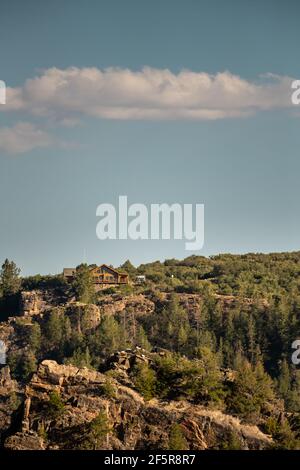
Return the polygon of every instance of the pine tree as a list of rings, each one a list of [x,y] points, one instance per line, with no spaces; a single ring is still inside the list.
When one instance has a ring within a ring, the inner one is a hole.
[[[178,331],[177,348],[178,351],[182,350],[185,346],[188,338],[188,335],[186,327],[183,325],[181,325]]]
[[[292,381],[292,385],[287,404],[287,409],[292,412],[296,413],[300,413],[300,371],[296,370],[295,372],[294,370],[294,376]]]
[[[109,434],[110,430],[106,413],[104,411],[100,411],[96,418],[88,424],[88,429],[83,438],[83,441],[80,447],[83,449],[96,450],[101,448],[107,435]]]
[[[84,303],[92,303],[94,299],[95,295],[95,289],[92,276],[89,268],[87,264],[82,264],[77,267],[76,272],[75,278],[73,282],[73,286],[77,300]]]
[[[36,370],[37,365],[37,361],[33,351],[29,350],[27,351],[26,351],[22,357],[22,366],[21,364],[22,378],[23,380],[27,381],[30,377]]]
[[[251,315],[247,315],[246,318],[246,328],[247,344],[247,348],[248,356],[252,365],[253,364],[255,363],[256,353],[256,348],[255,337],[256,339],[255,323],[253,318]]]
[[[280,364],[279,371],[278,384],[277,386],[279,394],[285,401],[286,402],[288,401],[291,389],[291,380],[289,368],[286,360],[284,359]]]
[[[21,280],[19,276],[20,270],[13,261],[6,259],[3,264],[0,274],[0,290],[3,296],[8,296],[17,293],[20,289],[21,284]]]
[[[65,411],[65,406],[63,401],[60,395],[57,391],[54,391],[50,393],[46,411],[47,416],[48,416],[53,419],[56,419],[63,415]]]
[[[195,381],[197,384],[196,398],[202,402],[207,403],[222,403],[224,395],[223,384],[222,379],[222,375],[220,371],[220,357],[216,354],[211,351],[208,347],[200,347],[197,352],[197,356],[200,358],[201,367],[196,375],[197,375],[197,379]]]
[[[146,350],[150,351],[151,349],[151,345],[149,341],[148,340],[147,335],[144,329],[140,324],[137,328],[135,343],[135,345],[140,347]]]
[[[102,321],[96,333],[92,340],[92,350],[94,354],[101,356],[108,355],[126,346],[124,338],[122,332],[122,328],[116,320],[111,316],[105,316]]]
[[[49,317],[44,327],[44,332],[47,339],[49,343],[50,348],[56,348],[60,346],[63,339],[63,330],[62,319],[60,313],[55,310],[51,312]]]
[[[36,322],[34,322],[31,327],[29,335],[28,342],[33,352],[34,351],[36,353],[38,352],[41,346],[41,330],[40,325]]]
[[[133,276],[135,275],[137,270],[136,269],[130,261],[131,260],[126,260],[120,267],[121,270],[126,272],[129,276]]]
[[[71,364],[76,366],[80,368],[85,367],[92,369],[92,359],[88,348],[87,346],[83,352],[81,349],[76,349],[73,353],[72,357],[67,359],[66,362],[67,364]]]
[[[154,371],[146,364],[139,364],[134,367],[133,372],[133,378],[136,389],[144,396],[145,400],[150,400],[154,396],[156,383],[156,375]]]
[[[228,401],[230,410],[244,417],[252,420],[256,420],[265,407],[274,399],[274,394],[272,380],[265,372],[262,363],[260,362],[254,367],[245,359],[241,361],[233,386],[231,396]]]

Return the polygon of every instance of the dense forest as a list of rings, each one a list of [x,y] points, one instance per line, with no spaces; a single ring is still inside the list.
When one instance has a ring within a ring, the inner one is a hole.
[[[135,267],[127,260],[120,268],[129,274],[132,284],[95,292],[88,265],[78,266],[74,282],[68,284],[61,275],[21,277],[18,269],[13,262],[6,260],[2,266],[0,290],[0,313],[4,322],[7,318],[7,311],[15,306],[21,291],[48,291],[57,299],[40,320],[39,316],[28,325],[21,316],[17,318],[19,349],[8,352],[8,362],[15,378],[26,383],[42,359],[54,359],[59,363],[72,364],[105,371],[105,362],[115,351],[138,347],[147,351],[164,350],[166,354],[155,359],[151,364],[136,367],[131,373],[136,389],[148,400],[154,397],[176,400],[183,399],[226,411],[249,423],[255,423],[265,432],[273,436],[277,448],[300,449],[300,367],[292,363],[292,344],[300,335],[300,252],[286,253],[234,255],[226,254],[209,257],[191,256],[181,261],[173,259],[145,264]],[[76,328],[70,319],[77,305],[68,303],[73,298],[81,305],[95,305],[101,307],[105,298],[117,299],[140,294],[154,303],[155,309],[147,315],[138,316],[132,307],[118,315],[102,315],[100,324],[89,332]],[[181,300],[187,296],[197,300],[192,316]],[[134,280],[138,274],[144,274],[147,280],[142,284],[135,284]],[[224,381],[225,372],[235,378],[231,381]]]

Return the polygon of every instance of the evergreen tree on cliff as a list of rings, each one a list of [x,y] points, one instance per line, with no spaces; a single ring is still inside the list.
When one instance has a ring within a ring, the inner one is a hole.
[[[95,295],[94,285],[91,273],[89,268],[87,264],[82,264],[77,267],[75,279],[74,278],[73,286],[77,300],[84,303],[92,303]]]
[[[0,291],[3,296],[8,296],[17,293],[20,289],[21,284],[21,280],[19,276],[20,270],[13,261],[6,259],[3,264],[1,269],[0,276]]]

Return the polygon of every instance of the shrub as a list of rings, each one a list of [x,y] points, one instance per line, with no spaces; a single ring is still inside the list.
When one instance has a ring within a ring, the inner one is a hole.
[[[154,371],[146,364],[137,364],[133,369],[133,380],[136,388],[143,396],[146,400],[150,400],[155,395],[156,383],[156,375]]]
[[[89,423],[87,431],[84,435],[82,442],[80,446],[81,449],[94,450],[100,449],[106,437],[111,430],[108,424],[108,420],[105,412],[101,411],[96,418]]]
[[[106,382],[100,385],[100,390],[103,395],[108,398],[115,398],[116,396],[116,391],[115,387],[112,382],[108,377],[106,381]]]
[[[224,437],[220,444],[219,449],[224,450],[241,450],[242,448],[241,442],[239,437],[237,433],[233,431],[231,431],[228,435]]]
[[[65,411],[65,406],[63,402],[59,393],[55,391],[52,391],[49,396],[49,400],[47,404],[46,413],[47,416],[53,419],[56,419],[63,415]]]
[[[189,449],[188,444],[185,437],[182,429],[182,425],[176,423],[171,426],[169,436],[169,440],[168,449],[177,451],[178,450],[187,450]]]

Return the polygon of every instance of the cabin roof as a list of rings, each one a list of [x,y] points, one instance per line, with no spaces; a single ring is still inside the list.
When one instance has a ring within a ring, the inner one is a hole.
[[[98,269],[104,267],[113,272],[119,275],[123,275],[128,276],[128,274],[123,272],[121,272],[112,267],[105,264],[102,264],[102,265],[94,267],[90,270],[93,270]]]
[[[116,274],[123,276],[128,276],[128,274],[123,272],[121,272],[105,264],[103,264],[99,266],[94,266],[89,269],[92,271],[97,270],[100,268],[104,267],[113,272]],[[64,268],[63,270],[63,274],[66,276],[73,276],[76,272],[76,268]]]

